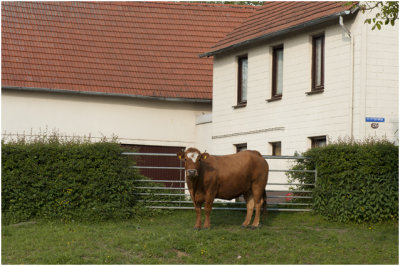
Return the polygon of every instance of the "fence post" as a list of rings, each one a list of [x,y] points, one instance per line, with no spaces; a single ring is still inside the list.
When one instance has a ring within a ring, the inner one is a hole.
[[[317,185],[317,177],[318,179],[317,169],[315,169],[315,179],[314,183],[315,181],[315,186],[314,186],[316,189]]]

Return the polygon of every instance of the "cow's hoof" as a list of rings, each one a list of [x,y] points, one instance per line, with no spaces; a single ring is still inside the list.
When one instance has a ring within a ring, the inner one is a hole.
[[[248,226],[242,225],[241,224],[241,228],[244,229],[248,228]]]
[[[210,227],[204,227],[203,230],[210,230]]]
[[[261,228],[262,225],[260,224],[257,226],[251,226],[252,231],[253,230]]]
[[[199,227],[194,227],[194,230],[199,231],[202,229]]]

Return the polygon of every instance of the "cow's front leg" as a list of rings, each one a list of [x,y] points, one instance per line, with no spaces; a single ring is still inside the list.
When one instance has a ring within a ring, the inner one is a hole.
[[[205,215],[205,220],[203,228],[208,229],[210,228],[210,216],[214,199],[215,198],[215,194],[208,193],[205,198],[205,205],[204,209]]]
[[[204,209],[205,215],[205,220],[203,228],[205,229],[209,229],[210,227],[210,216],[212,208],[213,203],[213,199],[212,201],[207,201],[206,200]]]
[[[203,204],[199,203],[195,203],[196,219],[195,227],[193,227],[197,230],[200,230],[201,228],[201,205]]]

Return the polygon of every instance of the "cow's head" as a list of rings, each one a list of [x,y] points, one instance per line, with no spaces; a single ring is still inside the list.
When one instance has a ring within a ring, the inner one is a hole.
[[[198,176],[200,167],[200,161],[202,160],[206,160],[210,154],[206,153],[201,153],[198,149],[194,148],[189,148],[185,151],[181,151],[177,153],[178,158],[183,161],[185,162],[185,166],[186,176],[190,178],[193,178]]]

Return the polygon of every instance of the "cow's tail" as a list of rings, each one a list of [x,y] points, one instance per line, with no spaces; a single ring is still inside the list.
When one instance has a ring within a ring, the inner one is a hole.
[[[263,218],[266,218],[268,216],[267,203],[267,195],[266,190],[264,190],[263,197]]]

